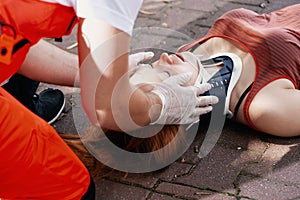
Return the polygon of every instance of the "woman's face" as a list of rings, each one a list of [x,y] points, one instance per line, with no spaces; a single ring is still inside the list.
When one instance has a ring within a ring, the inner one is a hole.
[[[156,83],[161,82],[166,79],[172,76],[188,72],[191,72],[193,75],[190,81],[185,85],[193,85],[197,77],[198,73],[198,69],[196,59],[190,54],[192,53],[184,52],[183,53],[173,54],[169,55],[166,53],[161,54],[160,59],[152,64],[152,66],[147,64],[140,66],[134,74],[130,78],[131,83],[136,85],[142,83]]]

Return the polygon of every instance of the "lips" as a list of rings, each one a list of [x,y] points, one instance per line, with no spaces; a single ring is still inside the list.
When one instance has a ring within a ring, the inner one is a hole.
[[[183,61],[184,61],[184,57],[181,55],[177,53],[175,55],[180,59]]]

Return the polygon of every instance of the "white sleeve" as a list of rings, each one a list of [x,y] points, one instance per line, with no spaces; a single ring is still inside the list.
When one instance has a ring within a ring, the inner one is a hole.
[[[93,18],[100,19],[121,30],[131,35],[135,20],[138,14],[138,12],[142,4],[143,0],[77,0],[76,11],[78,17],[85,18]]]

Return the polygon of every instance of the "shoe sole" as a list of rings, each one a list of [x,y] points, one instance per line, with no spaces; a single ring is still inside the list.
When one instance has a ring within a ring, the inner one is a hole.
[[[64,101],[63,104],[61,108],[57,114],[53,119],[48,122],[48,124],[53,124],[51,123],[55,122],[62,112],[65,106],[65,102],[66,102],[64,97]]]

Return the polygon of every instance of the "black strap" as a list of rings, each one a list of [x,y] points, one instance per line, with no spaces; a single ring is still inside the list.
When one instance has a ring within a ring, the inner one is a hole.
[[[21,40],[14,45],[13,49],[12,54],[14,54],[20,49],[27,44],[31,43],[26,39],[23,39]]]
[[[67,29],[67,32],[69,32],[73,26],[74,23],[77,17],[76,14],[72,19]],[[61,37],[57,38],[54,38],[54,41],[57,42],[63,42],[63,38]]]
[[[252,82],[243,93],[237,103],[234,111],[234,117],[237,118],[237,114],[240,106],[242,102],[250,90],[253,84],[253,82]]]
[[[57,42],[63,42],[63,41],[62,37],[58,38],[54,38],[54,41]]]
[[[77,17],[76,14],[72,19],[67,29],[67,31],[70,31],[73,26],[73,24],[75,21]]]

